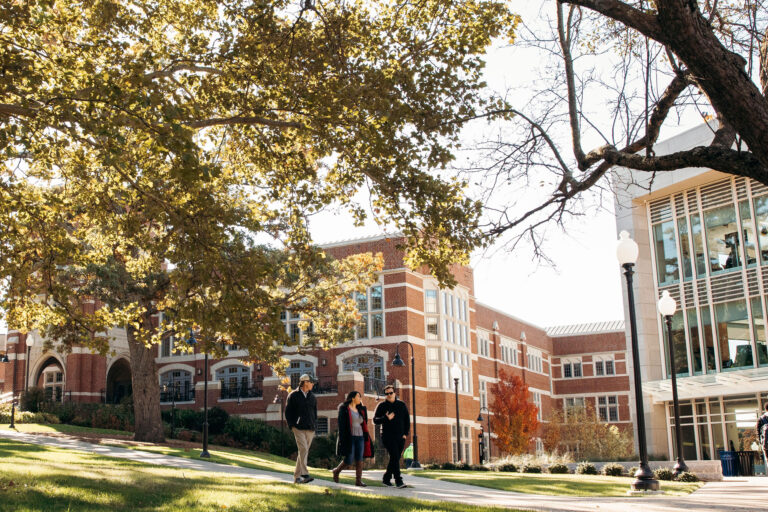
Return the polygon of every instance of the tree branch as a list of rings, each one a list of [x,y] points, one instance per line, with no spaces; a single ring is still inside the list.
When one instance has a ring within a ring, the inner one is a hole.
[[[304,125],[298,122],[275,120],[254,116],[233,116],[225,118],[214,118],[203,120],[191,121],[184,124],[193,128],[202,128],[223,125],[261,125],[279,128],[302,128]]]
[[[663,30],[656,17],[641,10],[616,0],[558,0],[559,3],[564,3],[582,6],[590,9],[622,23],[627,26],[634,29],[651,38],[660,42],[664,42],[665,38]]]

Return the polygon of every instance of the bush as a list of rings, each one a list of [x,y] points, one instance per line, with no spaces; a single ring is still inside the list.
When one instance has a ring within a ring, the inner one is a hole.
[[[531,465],[527,464],[522,466],[521,471],[521,472],[526,473],[542,473],[542,469],[541,466],[537,465]]]
[[[471,466],[471,469],[475,471],[490,471],[490,469],[488,466],[482,465],[475,465]]]
[[[622,465],[614,463],[610,463],[604,465],[602,469],[602,474],[606,476],[613,476],[618,477],[623,475],[624,469]]]
[[[634,478],[634,476],[636,473],[640,468],[637,466],[633,466],[628,470],[628,474],[627,475]]]
[[[37,423],[46,424],[56,424],[60,423],[59,419],[54,415],[40,412],[20,411],[18,408],[15,413],[15,422],[21,424]],[[9,404],[0,406],[0,424],[8,424],[11,422],[12,408]]]
[[[444,462],[440,467],[440,469],[445,470],[453,470],[457,469],[457,465],[451,462]]]
[[[568,466],[564,464],[553,464],[548,467],[548,469],[549,473],[554,474],[567,474],[570,472]]]
[[[497,470],[503,472],[516,472],[517,468],[514,464],[510,463],[507,463],[497,466]]]
[[[678,475],[677,480],[677,481],[682,482],[698,482],[701,480],[693,473],[687,472],[683,472]]]
[[[459,464],[458,463],[456,469],[458,470],[462,470],[467,471],[472,470],[472,466],[469,464],[465,462],[463,462]]]
[[[673,471],[669,468],[659,468],[654,471],[654,476],[657,480],[670,481],[674,479]]]
[[[22,393],[20,400],[20,408],[25,411],[34,412],[40,412],[41,406],[46,400],[45,391],[43,388],[35,387],[30,387],[26,392]]]
[[[597,475],[598,472],[594,464],[587,462],[582,462],[578,464],[576,470],[576,474],[591,475]]]
[[[217,435],[223,433],[226,424],[229,418],[229,414],[222,408],[216,406],[209,409],[208,413],[209,433],[211,435]]]

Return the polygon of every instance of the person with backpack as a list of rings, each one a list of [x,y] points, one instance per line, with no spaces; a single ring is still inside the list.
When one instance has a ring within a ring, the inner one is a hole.
[[[356,486],[364,487],[368,486],[362,480],[364,457],[373,457],[373,451],[372,444],[367,425],[367,409],[362,403],[362,395],[357,391],[350,391],[345,400],[338,408],[338,422],[337,455],[343,458],[341,463],[332,470],[333,481],[338,483],[341,471],[348,467],[354,466],[356,471]]]

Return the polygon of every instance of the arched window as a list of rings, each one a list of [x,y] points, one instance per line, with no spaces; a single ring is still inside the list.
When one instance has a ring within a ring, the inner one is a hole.
[[[365,392],[380,392],[385,384],[384,375],[384,363],[383,358],[372,354],[366,354],[350,357],[343,360],[343,371],[355,371],[359,372],[364,376],[365,382]]]
[[[183,370],[172,370],[161,374],[161,402],[182,401],[190,401],[194,399],[194,389],[192,385],[192,376],[191,372]]]
[[[221,393],[222,398],[233,398],[246,396],[250,387],[251,376],[250,368],[242,365],[233,365],[216,370],[216,380],[222,382]]]
[[[289,366],[286,370],[286,374],[290,379],[290,387],[293,389],[297,389],[299,385],[299,380],[302,374],[307,374],[314,378],[314,365],[312,362],[303,360],[292,360]]]

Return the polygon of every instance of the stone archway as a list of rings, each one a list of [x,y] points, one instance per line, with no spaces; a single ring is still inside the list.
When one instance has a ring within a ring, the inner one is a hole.
[[[107,374],[106,397],[105,396],[106,403],[118,404],[124,398],[132,394],[132,385],[130,365],[126,359],[120,358],[112,364]]]
[[[30,387],[33,386],[43,388],[46,401],[62,402],[64,398],[64,392],[66,384],[64,365],[57,357],[50,355],[43,360],[43,361],[34,372],[30,382]]]

